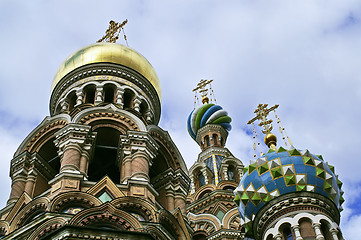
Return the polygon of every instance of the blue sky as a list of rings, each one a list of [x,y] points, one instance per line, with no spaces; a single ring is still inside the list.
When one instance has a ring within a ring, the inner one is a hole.
[[[360,233],[361,207],[357,202],[361,195],[361,163],[358,159],[358,149],[361,144],[359,125],[361,114],[360,108],[361,100],[361,6],[357,0],[342,1],[330,0],[302,0],[288,1],[284,0],[198,1],[13,1],[1,0],[0,5],[0,49],[2,56],[0,60],[0,152],[0,186],[3,193],[0,202],[4,207],[10,190],[9,163],[16,149],[28,133],[48,115],[51,84],[58,67],[72,52],[101,38],[111,19],[118,21],[128,20],[126,32],[130,46],[145,56],[153,65],[160,79],[162,88],[162,115],[160,126],[169,132],[190,168],[199,153],[199,146],[187,135],[186,120],[193,107],[194,96],[192,90],[200,79],[214,79],[213,86],[217,100],[233,119],[232,126],[227,145],[234,155],[247,164],[253,155],[252,140],[246,133],[246,122],[253,117],[253,111],[259,103],[280,104],[278,114],[295,147],[301,149],[308,149],[315,154],[322,154],[325,160],[334,165],[343,182],[346,200],[342,214],[341,225],[346,239],[357,239]]]

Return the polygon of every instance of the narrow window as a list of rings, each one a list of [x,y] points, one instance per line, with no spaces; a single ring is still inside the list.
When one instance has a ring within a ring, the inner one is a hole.
[[[104,103],[115,103],[115,86],[111,84],[106,84],[103,89],[104,93]]]
[[[84,88],[84,103],[87,103],[94,104],[95,99],[95,95],[96,89],[95,85],[89,85]]]
[[[124,100],[124,104],[123,108],[126,109],[130,109],[134,107],[134,101],[135,93],[128,89],[127,88],[124,92],[123,98]]]

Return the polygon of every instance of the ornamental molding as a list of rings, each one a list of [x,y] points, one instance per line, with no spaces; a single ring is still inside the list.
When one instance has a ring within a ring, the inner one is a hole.
[[[160,108],[160,100],[156,91],[152,85],[147,79],[137,72],[131,69],[124,66],[112,63],[93,63],[78,68],[69,73],[60,80],[55,87],[52,92],[50,104],[50,112],[52,116],[55,112],[55,108],[58,100],[61,96],[61,94],[67,90],[71,85],[78,81],[81,81],[88,77],[100,75],[104,75],[104,77],[111,76],[115,76],[126,80],[130,82],[130,86],[134,84],[142,89],[145,93],[148,99],[150,99],[151,104],[154,108],[155,113],[155,121],[156,125],[159,122],[161,109]],[[108,80],[107,78],[103,80]]]

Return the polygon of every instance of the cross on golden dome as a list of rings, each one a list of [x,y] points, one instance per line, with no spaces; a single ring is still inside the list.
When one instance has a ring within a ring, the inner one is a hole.
[[[109,26],[107,30],[106,29],[106,34],[99,40],[96,42],[105,42],[116,43],[117,39],[118,40],[120,32],[123,30],[124,38],[127,44],[127,39],[123,29],[124,25],[129,21],[127,19],[121,23],[116,22],[112,20],[109,22]]]

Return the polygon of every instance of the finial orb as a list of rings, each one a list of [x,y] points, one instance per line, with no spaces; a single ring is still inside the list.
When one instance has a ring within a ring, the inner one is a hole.
[[[209,103],[209,98],[208,97],[204,97],[203,99],[202,97],[202,103],[205,104]]]
[[[277,137],[273,134],[272,133],[268,133],[264,138],[265,145],[266,144],[269,148],[272,145],[276,146],[277,141]]]

